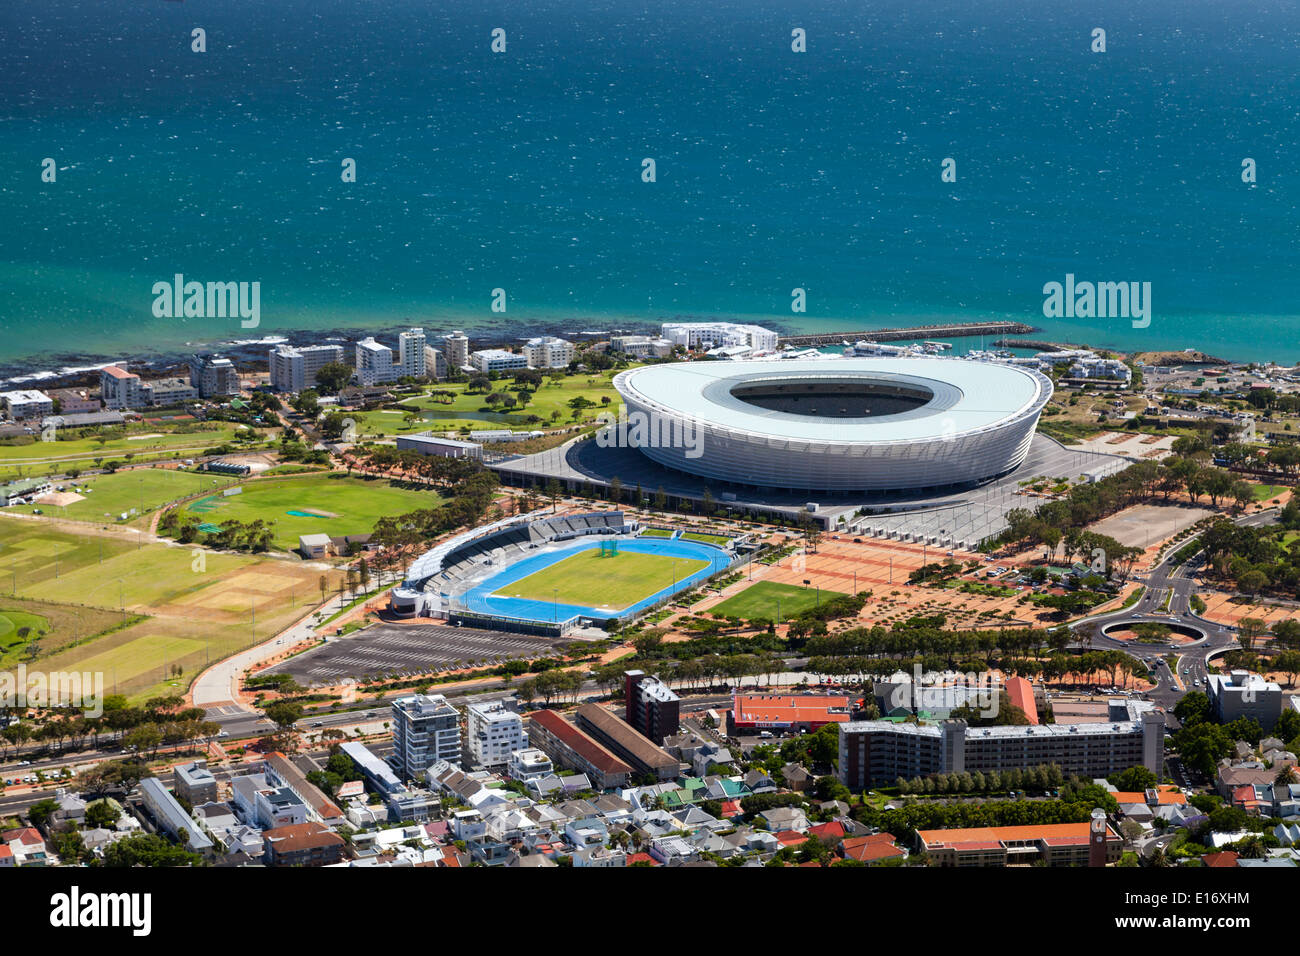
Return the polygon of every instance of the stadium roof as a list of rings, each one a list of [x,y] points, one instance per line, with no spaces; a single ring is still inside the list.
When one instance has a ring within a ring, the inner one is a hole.
[[[784,438],[826,442],[910,442],[927,438],[937,439],[992,427],[1042,405],[1050,394],[1050,382],[1038,372],[1016,366],[947,358],[873,358],[795,360],[779,362],[696,362],[653,365],[621,373],[616,383],[648,403],[727,428]],[[931,399],[920,407],[893,414],[861,418],[828,419],[761,408],[731,394],[735,386],[784,381],[840,383],[850,380],[919,387],[932,393]]]

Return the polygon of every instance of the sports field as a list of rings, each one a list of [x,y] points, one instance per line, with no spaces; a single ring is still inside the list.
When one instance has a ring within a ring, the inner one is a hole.
[[[70,534],[42,522],[0,517],[0,603],[51,619],[53,631],[43,639],[37,659],[46,669],[103,671],[106,689],[140,699],[162,691],[183,691],[201,667],[279,632],[321,598],[319,570],[285,558],[220,554],[189,547],[137,543],[119,531],[89,527],[86,534]],[[339,572],[325,574],[327,590],[338,586]],[[7,596],[16,589],[17,601]]]
[[[0,606],[0,648],[6,648],[13,641],[26,640],[27,634],[19,636],[19,632],[26,627],[31,634],[36,634],[49,628],[49,621],[43,617],[14,609]]]
[[[819,601],[843,595],[838,592],[822,589],[819,596],[817,589],[764,581],[760,581],[710,609],[710,613],[747,620],[772,620],[779,614],[782,620],[789,620],[803,611],[817,606]]]
[[[203,491],[217,490],[235,481],[231,477],[161,468],[138,469],[94,476],[81,480],[62,482],[65,492],[82,495],[82,499],[63,506],[48,503],[14,507],[15,512],[30,513],[39,510],[44,514],[76,520],[106,522],[120,520],[121,513],[130,513],[132,509],[145,513],[177,499]]]
[[[553,599],[566,604],[579,604],[616,611],[621,611],[652,594],[709,566],[707,561],[648,553],[623,552],[603,557],[599,549],[582,551],[509,585],[494,595],[529,600],[549,601]]]
[[[208,448],[230,441],[238,428],[235,424],[222,422],[190,424],[178,432],[173,425],[156,423],[136,423],[128,427],[126,437],[116,437],[103,441],[93,438],[82,438],[45,442],[37,438],[30,443],[0,446],[0,480],[8,480],[19,476],[20,468],[23,477],[63,473],[74,468],[87,469],[96,467],[96,461],[125,460],[129,454],[136,464],[155,458],[178,457],[197,454]]]
[[[284,550],[297,548],[299,535],[319,533],[335,536],[371,532],[378,518],[436,506],[443,500],[432,491],[401,488],[386,481],[321,474],[270,480],[261,479],[245,483],[241,494],[228,496],[218,493],[188,503],[183,512],[214,526],[231,519],[246,523],[260,519],[269,523],[275,532],[274,546]]]
[[[518,559],[460,595],[460,601],[469,611],[546,622],[567,620],[576,616],[603,619],[635,613],[667,597],[690,588],[729,565],[730,556],[720,549],[696,542],[621,537],[616,540],[617,555],[600,557],[602,540],[608,547],[610,539],[594,539]]]

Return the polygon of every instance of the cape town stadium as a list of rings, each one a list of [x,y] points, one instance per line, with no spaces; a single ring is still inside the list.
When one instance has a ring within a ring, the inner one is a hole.
[[[1003,475],[1025,461],[1040,413],[1054,390],[1050,379],[1035,369],[947,357],[823,359],[762,362],[706,361],[645,366],[618,374],[613,382],[626,404],[627,424],[618,426],[621,439],[663,466],[726,483],[801,491],[894,491],[971,485]]]

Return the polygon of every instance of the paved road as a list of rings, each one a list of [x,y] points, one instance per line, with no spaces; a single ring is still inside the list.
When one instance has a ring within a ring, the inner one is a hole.
[[[1144,576],[1135,576],[1146,588],[1134,606],[1085,618],[1070,625],[1077,632],[1085,628],[1090,635],[1090,646],[1097,649],[1118,649],[1154,663],[1158,680],[1157,687],[1146,695],[1169,711],[1189,689],[1203,688],[1208,677],[1207,656],[1236,644],[1236,629],[1201,618],[1191,610],[1190,599],[1197,586],[1197,575],[1203,564],[1199,556],[1179,565],[1174,564],[1175,556],[1187,541],[1169,549],[1168,556]],[[1101,631],[1112,624],[1162,623],[1189,628],[1203,636],[1190,644],[1164,643],[1139,643],[1106,637]],[[1275,509],[1237,518],[1235,523],[1246,526],[1260,526],[1276,521]],[[1178,655],[1179,674],[1171,674],[1163,659],[1169,654]]]

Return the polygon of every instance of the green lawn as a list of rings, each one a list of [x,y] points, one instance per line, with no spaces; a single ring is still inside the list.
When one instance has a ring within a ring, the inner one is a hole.
[[[623,609],[673,584],[674,578],[679,581],[708,566],[708,561],[668,557],[664,555],[624,552],[612,557],[601,557],[598,549],[581,552],[505,587],[496,595],[543,601],[557,600],[564,603],[596,608]]]
[[[139,544],[125,537],[59,531],[42,522],[0,517],[0,605],[12,622],[11,609],[50,620],[50,634],[41,638],[36,659],[49,670],[96,670],[105,673],[106,690],[115,688],[135,700],[166,690],[184,689],[204,665],[276,634],[303,613],[306,606],[320,600],[320,571],[284,557],[220,554],[164,544]],[[0,662],[7,665],[24,658],[27,648],[0,639]],[[327,588],[337,587],[339,572],[328,573]]]
[[[724,547],[731,540],[730,536],[718,534],[699,532],[687,532],[682,535],[682,539],[697,541]]]
[[[184,454],[197,455],[205,449],[230,441],[238,426],[233,423],[203,423],[213,426],[212,430],[174,431],[176,427],[193,428],[203,427],[192,423],[184,425],[145,422],[129,426],[127,436],[102,442],[94,438],[81,438],[47,442],[37,439],[27,444],[0,444],[0,478],[7,480],[20,476],[25,477],[61,473],[76,468],[84,470],[97,467],[96,460],[126,460],[128,455],[137,463],[160,457],[178,457]]]
[[[333,535],[370,533],[380,516],[401,514],[418,509],[435,507],[443,500],[431,491],[402,488],[385,481],[326,475],[309,475],[273,480],[257,480],[244,484],[242,493],[233,496],[213,495],[187,503],[183,512],[215,525],[230,519],[246,522],[261,519],[274,525],[275,547],[287,550],[297,548],[299,535],[321,533]],[[308,512],[304,515],[290,515],[289,511]]]
[[[205,490],[210,491],[234,483],[236,478],[161,468],[148,468],[94,476],[82,480],[62,482],[65,490],[82,494],[84,499],[63,507],[44,504],[14,507],[15,511],[29,513],[39,510],[44,514],[84,521],[119,521],[122,513],[129,513],[133,508],[145,513],[180,498]]]
[[[667,529],[647,528],[642,531],[641,536],[655,538],[672,538],[673,532]]]
[[[1287,486],[1267,484],[1252,485],[1252,492],[1254,500],[1259,501],[1269,500],[1280,495],[1283,491],[1287,490]]]
[[[7,648],[10,643],[16,641],[26,641],[28,634],[20,638],[16,636],[21,628],[29,628],[32,636],[50,629],[50,622],[45,618],[12,608],[0,607],[0,647]]]
[[[763,581],[756,583],[711,609],[709,613],[749,620],[774,619],[779,611],[782,620],[787,620],[808,609],[817,606],[819,599],[818,589]],[[843,595],[840,593],[823,589],[820,593],[820,600]]]
[[[465,384],[441,384],[433,387],[433,391],[450,391],[456,394],[452,401],[442,401],[426,394],[404,399],[401,403],[408,413],[388,409],[348,414],[356,421],[360,435],[389,437],[432,429],[438,431],[457,430],[466,425],[473,430],[510,428],[521,430],[572,424],[574,420],[567,402],[580,396],[595,404],[582,411],[579,420],[591,420],[603,409],[615,414],[622,401],[612,387],[612,371],[566,376],[558,380],[545,379],[543,385],[533,393],[527,405],[505,410],[500,406],[493,407],[486,402],[487,393],[467,393]],[[493,383],[493,391],[510,394],[511,379],[504,378]],[[418,420],[406,422],[406,413],[419,416]]]

